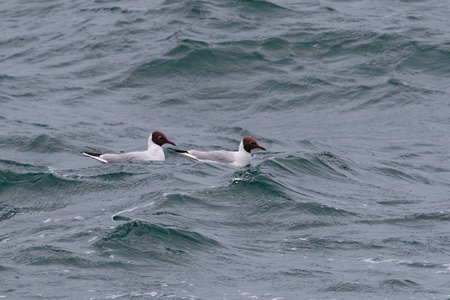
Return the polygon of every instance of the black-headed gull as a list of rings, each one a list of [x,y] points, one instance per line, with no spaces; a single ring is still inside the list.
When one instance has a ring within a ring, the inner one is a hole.
[[[122,163],[132,161],[164,161],[165,159],[164,151],[161,146],[167,143],[174,145],[176,144],[170,141],[169,141],[163,133],[158,131],[155,131],[150,134],[148,141],[148,149],[145,151],[131,152],[120,154],[104,154],[89,152],[82,152],[82,154],[99,161],[105,163]]]
[[[244,137],[240,144],[238,151],[227,151],[223,150],[215,151],[181,150],[172,148],[168,148],[175,151],[181,155],[191,160],[196,161],[213,162],[238,167],[242,167],[250,164],[251,158],[251,150],[257,148],[264,150],[267,150],[258,144],[256,140],[252,137]]]

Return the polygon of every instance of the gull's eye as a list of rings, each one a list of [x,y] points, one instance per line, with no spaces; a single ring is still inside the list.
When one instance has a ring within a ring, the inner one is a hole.
[[[162,136],[158,136],[158,139],[162,140],[164,138]]]
[[[248,142],[251,144],[254,144],[254,142],[252,141]]]

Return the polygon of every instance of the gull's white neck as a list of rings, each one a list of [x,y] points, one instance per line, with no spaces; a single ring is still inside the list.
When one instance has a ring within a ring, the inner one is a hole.
[[[148,150],[156,149],[160,148],[158,149],[162,149],[162,147],[158,145],[153,142],[151,136],[150,137],[148,141]]]
[[[165,156],[162,147],[154,143],[152,139],[152,134],[151,134],[148,140],[148,147],[147,151],[149,155],[154,159],[152,160],[165,160]]]
[[[249,153],[244,149],[244,145],[242,140],[241,143],[240,143],[238,152],[244,152]]]
[[[244,166],[250,164],[251,158],[251,154],[244,149],[244,145],[242,140],[239,146],[239,150],[236,152],[235,161],[233,164],[233,165],[238,166]]]

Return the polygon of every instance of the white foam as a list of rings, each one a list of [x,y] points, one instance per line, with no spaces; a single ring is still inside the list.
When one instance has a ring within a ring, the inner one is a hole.
[[[148,293],[145,293],[145,295],[151,295],[149,296],[154,297],[158,296],[158,292],[152,292]]]
[[[143,207],[152,206],[156,203],[153,201],[149,203],[142,206]]]
[[[131,212],[139,208],[139,206],[135,206],[137,207],[133,207],[129,209],[126,209],[115,214],[113,214],[111,218],[114,220],[114,217],[118,216],[123,213],[127,212]]]
[[[123,294],[119,295],[110,295],[105,297],[105,299],[114,299],[122,297],[127,296],[126,294]]]
[[[394,259],[390,259],[377,261],[373,258],[369,258],[361,260],[367,263],[375,264],[386,263],[390,263],[396,260]]]

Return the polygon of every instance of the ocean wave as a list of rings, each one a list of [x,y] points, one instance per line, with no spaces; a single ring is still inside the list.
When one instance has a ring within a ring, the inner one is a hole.
[[[258,0],[237,0],[239,1],[235,1],[240,9],[245,9],[244,12],[253,13],[285,13],[289,11],[289,9],[279,4],[274,3],[270,1]]]
[[[176,58],[158,58],[146,63],[141,64],[133,70],[125,80],[119,86],[126,82],[131,85],[136,84],[144,84],[154,79],[169,78],[186,76],[215,77],[221,77],[227,74],[235,73],[240,75],[249,74],[255,68],[262,67],[265,60],[262,54],[255,52],[249,53],[238,48],[218,48],[208,47],[199,49],[191,49],[181,56]]]
[[[175,1],[167,1],[162,9],[165,13],[169,15],[174,14],[180,17],[178,19],[203,19],[208,18],[211,14],[213,9],[212,4],[202,1],[194,0],[192,1],[183,1],[179,2]]]
[[[418,174],[412,174],[414,173],[409,174],[396,168],[390,167],[378,167],[373,169],[373,171],[380,173],[384,176],[386,176],[392,178],[406,181],[411,182],[421,183],[423,184],[430,185],[431,184],[428,178],[425,177]]]
[[[9,188],[16,187],[22,190],[39,191],[43,191],[49,188],[54,187],[62,189],[68,188],[69,185],[78,184],[78,181],[60,177],[51,172],[17,172],[9,170],[0,170],[0,185],[4,191]]]
[[[125,180],[130,177],[132,177],[138,175],[142,175],[149,174],[141,171],[141,170],[133,172],[133,171],[118,170],[115,168],[111,170],[105,170],[105,173],[100,174],[96,174],[88,176],[84,176],[91,179],[100,179],[106,181],[120,181]]]
[[[19,213],[23,212],[23,209],[21,209],[9,206],[10,205],[0,205],[0,222],[7,220],[13,217]]]
[[[26,265],[39,266],[47,267],[52,265],[69,267],[86,269],[105,268],[109,270],[113,268],[118,268],[122,269],[127,267],[127,264],[122,262],[109,259],[107,260],[99,260],[99,258],[84,254],[80,254],[76,252],[56,246],[46,245],[34,246],[19,250],[14,254],[13,259],[15,262]]]
[[[241,77],[255,72],[277,74],[285,74],[286,72],[283,68],[291,63],[294,56],[285,48],[288,44],[290,49],[293,43],[282,38],[274,37],[265,38],[260,40],[240,40],[209,42],[194,39],[173,37],[173,46],[166,53],[147,62],[143,62],[135,67],[121,80],[113,86],[117,88],[135,86],[152,83],[156,80],[170,79],[188,76],[206,78],[210,81],[214,78],[221,78],[230,74]]]
[[[381,282],[379,285],[385,289],[388,288],[394,289],[398,289],[402,290],[407,287],[412,288],[410,287],[415,287],[417,288],[416,292],[420,292],[422,289],[420,284],[410,280],[406,279],[389,279]]]
[[[333,284],[331,285],[321,289],[322,290],[326,292],[339,293],[353,293],[357,292],[362,293],[368,293],[372,294],[376,293],[377,289],[376,287],[367,284],[363,284],[358,282],[339,282],[341,283]]]
[[[200,207],[204,210],[213,210],[226,208],[221,203],[215,203],[208,198],[203,195],[198,193],[194,195],[192,195],[181,193],[174,193],[172,194],[165,195],[164,200],[156,208],[165,210],[171,207],[177,207],[185,205],[190,207],[191,210],[194,207]],[[166,214],[169,212],[161,212],[160,210],[159,214],[163,213]]]
[[[6,220],[20,214],[24,214],[32,212],[37,212],[52,211],[64,208],[67,204],[67,197],[61,197],[60,192],[65,195],[82,194],[86,189],[78,189],[82,184],[77,177],[73,177],[61,175],[45,167],[25,164],[14,161],[10,161],[0,160],[0,194],[3,198],[0,202],[0,221]]]
[[[425,73],[434,76],[445,76],[450,73],[450,51],[438,45],[416,44],[417,50],[412,55],[408,55],[396,66],[396,70],[400,72],[410,74]]]
[[[199,233],[185,229],[180,229],[167,226],[154,224],[145,221],[135,220],[127,222],[116,227],[111,232],[106,234],[101,240],[95,242],[94,246],[100,250],[103,256],[110,256],[111,254],[127,258],[135,258],[140,257],[149,260],[172,262],[177,264],[183,261],[194,252],[213,252],[218,247],[220,247],[220,243]]]
[[[167,14],[176,14],[179,18],[188,19],[199,19],[214,18],[214,11],[219,11],[223,9],[232,9],[239,13],[244,13],[250,16],[255,14],[275,17],[281,14],[284,16],[291,10],[279,4],[274,3],[270,1],[258,0],[248,0],[209,2],[195,0],[193,1],[171,2],[166,2],[162,10]]]
[[[320,191],[313,191],[307,187],[303,186],[300,182],[290,177],[299,175],[297,166],[308,172],[309,168],[303,169],[304,163],[309,161],[298,157],[290,157],[287,159],[281,158],[263,162],[257,167],[239,171],[235,173],[236,178],[232,182],[230,187],[221,188],[224,192],[236,194],[235,199],[245,199],[246,206],[249,210],[249,214],[257,214],[262,213],[275,216],[279,220],[284,222],[292,229],[299,228],[311,225],[310,220],[299,221],[298,215],[310,215],[328,217],[339,217],[344,218],[357,216],[356,213],[340,208],[333,207],[328,204],[321,203]],[[331,224],[336,220],[325,220]],[[291,163],[294,159],[301,164]],[[278,164],[280,162],[288,162],[286,165]],[[312,174],[314,177],[318,174]],[[329,176],[321,176],[327,178]]]
[[[373,220],[367,219],[358,222],[364,223],[371,224],[388,224],[401,226],[424,227],[437,225],[438,223],[450,221],[450,212],[429,212],[427,213],[419,213],[407,215],[403,217],[383,218],[384,219]]]
[[[404,265],[412,268],[425,269],[448,269],[448,266],[443,265],[443,264],[428,262],[429,261],[421,262],[417,262],[405,260],[403,260],[396,263],[399,265]]]
[[[301,174],[318,177],[319,178],[343,181],[350,181],[349,175],[355,173],[351,167],[352,163],[328,151],[324,151],[324,152],[305,154],[305,157],[301,157],[294,155],[290,155],[284,158],[276,158],[264,161],[261,165],[261,167],[267,167],[275,172],[280,171],[286,174],[297,175]]]
[[[23,171],[24,170],[32,171],[36,172],[48,170],[44,167],[26,163],[24,163],[12,160],[6,160],[0,159],[0,165],[1,165],[3,169],[8,169],[19,170]]]
[[[17,151],[28,152],[47,153],[70,152],[73,146],[66,143],[55,137],[45,134],[41,134],[33,137],[15,136],[11,136],[0,139],[0,145],[6,148],[14,149]],[[40,124],[40,127],[48,127],[44,124]]]
[[[282,247],[285,251],[300,250],[337,250],[335,249],[344,250],[354,250],[358,249],[362,250],[366,249],[367,250],[380,249],[385,248],[377,243],[373,243],[371,242],[367,243],[354,240],[348,240],[340,238],[335,238],[329,237],[325,238],[310,236],[299,238],[293,237],[282,243]]]
[[[83,267],[90,267],[94,265],[91,261],[85,258],[81,257],[75,253],[67,250],[52,246],[34,246],[36,247],[31,247],[18,251],[12,259],[18,263],[29,265],[67,265]]]

